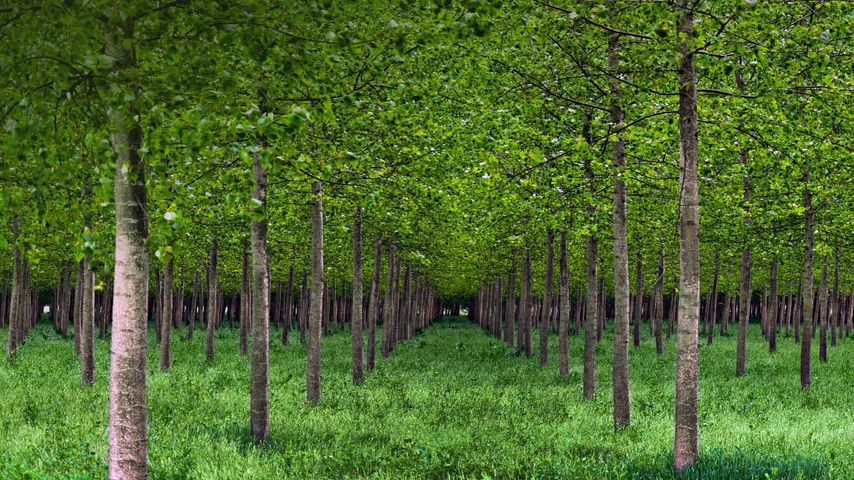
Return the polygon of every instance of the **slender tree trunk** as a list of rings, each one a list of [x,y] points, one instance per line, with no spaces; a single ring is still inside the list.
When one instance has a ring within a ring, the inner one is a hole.
[[[560,302],[560,311],[558,335],[559,337],[559,370],[560,376],[564,379],[568,379],[569,369],[568,340],[568,332],[570,317],[570,294],[567,259],[566,233],[561,232],[560,241],[560,284],[559,288]]]
[[[293,297],[294,279],[294,268],[292,264],[289,268],[287,288],[284,299],[281,341],[283,345],[287,345],[288,341],[289,331],[292,327],[293,313],[293,307],[294,301]]]
[[[770,271],[770,286],[768,312],[768,317],[770,321],[768,325],[768,329],[769,350],[771,354],[776,353],[777,347],[776,337],[777,329],[778,307],[778,297],[777,258],[774,254],[772,257]]]
[[[249,250],[248,245],[244,242],[243,247],[241,285],[239,327],[239,353],[245,356],[248,352],[248,341],[249,325],[252,314],[252,293],[250,283],[250,269]]]
[[[376,333],[377,319],[379,315],[380,306],[379,302],[380,298],[380,279],[382,268],[382,242],[381,237],[377,234],[374,244],[374,262],[370,294],[367,313],[367,317],[369,324],[369,330],[367,346],[367,372],[373,371],[375,365]]]
[[[172,293],[174,279],[173,278],[173,272],[174,268],[172,258],[166,263],[162,286],[164,294],[161,309],[161,319],[160,324],[161,330],[160,353],[160,371],[169,371],[171,364],[171,349],[172,313],[173,307],[172,302],[173,298]]]
[[[312,185],[312,241],[311,256],[312,260],[311,281],[311,293],[308,322],[307,401],[311,404],[317,404],[320,400],[321,378],[321,359],[320,355],[321,339],[321,324],[323,313],[323,299],[324,270],[323,247],[323,214],[322,183],[318,181]]]
[[[739,300],[739,323],[737,345],[736,372],[736,376],[743,376],[746,372],[746,345],[747,329],[749,320],[751,300],[750,272],[751,256],[749,244],[744,247],[742,255]],[[749,176],[746,172],[743,183],[743,196],[745,204],[744,208],[746,229],[749,231],[751,223],[749,202],[750,198],[750,191]],[[748,163],[748,152],[745,148],[741,153],[742,163],[747,173]],[[749,243],[749,238],[745,238],[745,242]]]
[[[298,315],[298,321],[300,332],[300,340],[303,344],[307,343],[306,335],[308,328],[308,314],[310,299],[310,293],[308,283],[308,269],[304,266],[302,273],[302,277],[300,297],[300,303]]]
[[[508,274],[507,295],[505,311],[504,340],[507,345],[512,348],[514,344],[514,339],[516,308],[515,290],[516,256],[514,251],[512,258],[510,270]]]
[[[664,246],[662,243],[658,256],[657,276],[654,288],[654,313],[649,319],[654,322],[654,334],[656,346],[656,351],[658,355],[662,354],[664,349],[663,345],[662,328],[662,317],[664,300],[663,295],[665,269],[664,256]]]
[[[812,322],[814,301],[813,282],[813,254],[814,232],[814,213],[812,203],[812,193],[809,186],[811,178],[811,170],[807,169],[803,180],[806,185],[804,192],[805,230],[805,249],[802,294],[802,316],[804,329],[801,339],[800,376],[802,389],[808,389],[811,383],[810,370],[812,331]],[[798,331],[796,325],[796,336]]]
[[[352,236],[353,248],[353,291],[351,325],[352,359],[352,380],[355,385],[361,385],[363,381],[363,341],[362,324],[363,290],[362,280],[363,272],[362,243],[362,231],[361,208],[357,208],[354,215]]]
[[[547,232],[546,247],[547,252],[546,257],[546,269],[544,283],[544,288],[543,311],[540,326],[540,366],[545,368],[548,364],[548,341],[549,329],[550,309],[552,305],[553,272],[554,268],[554,254],[553,250],[554,236],[553,232],[550,228]]]
[[[17,238],[19,233],[20,223],[19,216],[15,215],[12,224],[12,229],[14,241],[13,246],[13,261],[12,284],[11,297],[9,307],[9,325],[6,350],[7,359],[11,360],[14,356],[18,343],[18,329],[20,325],[19,317],[21,316],[21,298],[23,294],[21,286],[22,268],[23,263],[20,249],[17,243]]]
[[[81,348],[82,326],[81,320],[82,312],[82,296],[84,281],[84,261],[81,259],[78,263],[74,294],[73,317],[74,340],[75,354],[79,357],[81,354]],[[23,331],[20,329],[16,331],[19,335]]]
[[[188,322],[187,340],[192,342],[195,327],[195,323],[199,301],[200,294],[199,277],[197,269],[194,274],[193,287],[193,294],[192,294],[190,311],[188,317]]]
[[[619,134],[614,144],[613,161],[615,168],[613,182],[614,186],[613,207],[614,253],[614,325],[612,370],[613,392],[613,416],[615,428],[621,429],[631,424],[631,401],[629,381],[629,281],[626,199],[627,195],[624,174],[626,155],[626,142]],[[621,99],[620,82],[612,78],[611,85],[611,121],[615,129],[623,124],[624,115],[620,103]],[[620,75],[619,55],[620,43],[619,34],[612,34],[609,39],[608,54],[609,67],[615,75]],[[563,257],[561,269],[567,268]]]
[[[818,315],[819,317],[819,359],[821,363],[827,363],[827,332],[828,302],[827,259],[825,256],[822,260],[822,267],[820,284],[818,293],[819,297],[818,303],[819,307]]]
[[[635,302],[633,312],[634,321],[633,338],[633,344],[636,349],[640,346],[640,326],[642,321],[643,305],[643,292],[644,291],[642,253],[638,252],[638,256],[636,262],[636,287]]]
[[[394,322],[394,282],[395,256],[396,248],[394,243],[390,243],[388,250],[386,288],[383,312],[383,336],[381,348],[381,354],[383,358],[387,358],[390,353],[395,329]]]
[[[116,157],[114,188],[115,198],[115,253],[113,307],[113,328],[111,340],[109,403],[109,478],[127,480],[145,479],[147,475],[147,396],[146,391],[149,275],[148,218],[146,211],[146,165],[138,153],[142,140],[142,134],[135,105],[131,104],[109,110],[111,138]],[[106,54],[114,59],[118,69],[132,67],[136,64],[133,49],[133,20],[118,20],[115,10],[107,32]]]
[[[208,301],[206,309],[207,318],[206,323],[206,356],[208,360],[212,360],[215,353],[215,329],[217,325],[218,315],[217,299],[218,297],[217,272],[217,239],[213,237],[210,253],[210,259],[208,269]]]
[[[596,376],[596,337],[598,305],[597,292],[597,260],[598,240],[595,234],[590,234],[587,241],[587,269],[586,273],[587,285],[585,328],[583,357],[583,398],[587,400],[592,399],[595,394],[597,385]],[[592,206],[588,205],[588,212],[592,215]],[[589,159],[585,162],[590,164]]]
[[[250,295],[252,308],[252,351],[250,371],[250,410],[249,415],[250,431],[256,444],[265,444],[269,435],[269,351],[270,297],[270,270],[267,243],[267,173],[260,160],[260,154],[256,151],[253,162],[253,178],[255,186],[253,200],[261,211],[261,215],[254,217],[251,223],[252,279]],[[262,140],[261,148],[265,147]]]
[[[717,318],[718,291],[719,269],[719,253],[717,249],[715,249],[714,258],[714,274],[710,297],[711,304],[707,306],[709,313],[709,327],[707,331],[707,344],[712,345],[713,341]]]
[[[680,47],[682,57],[679,69],[680,200],[679,206],[680,254],[680,275],[679,306],[676,348],[674,464],[676,472],[680,473],[696,462],[698,454],[698,391],[697,352],[700,297],[698,187],[697,183],[698,167],[698,128],[696,81],[694,74],[694,50],[684,40]],[[682,0],[678,31],[687,38],[692,38],[694,21],[692,0]]]
[[[837,331],[839,324],[840,313],[839,312],[840,307],[839,294],[839,250],[837,246],[835,249],[834,262],[834,285],[831,303],[832,313],[830,318],[831,346],[835,347],[837,344]]]
[[[676,318],[678,307],[678,293],[677,289],[678,285],[678,277],[674,281],[674,289],[671,295],[668,311],[668,326],[667,339],[670,339],[673,333],[674,327],[676,322]]]
[[[155,267],[155,291],[156,289],[153,313],[155,320],[155,333],[156,341],[159,346],[161,339],[161,323],[163,299],[163,285],[162,273],[157,265]]]
[[[0,295],[0,328],[5,327],[7,322],[7,311],[9,300],[9,290],[7,286],[9,282],[9,276],[8,272],[3,274],[2,287],[2,295]],[[60,281],[57,297],[61,296],[62,281]],[[51,311],[54,316],[58,313],[58,309]],[[65,274],[64,273],[64,270],[60,277]]]
[[[531,306],[532,302],[531,293],[531,260],[530,256],[527,252],[523,255],[520,303],[519,307],[520,311],[519,321],[522,327],[521,338],[521,349],[525,356],[530,357],[532,353],[531,330]]]

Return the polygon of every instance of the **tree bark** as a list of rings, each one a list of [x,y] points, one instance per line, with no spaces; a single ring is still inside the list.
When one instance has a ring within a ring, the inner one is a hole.
[[[380,308],[379,302],[380,298],[380,279],[382,268],[382,242],[381,237],[377,234],[374,244],[374,262],[370,294],[367,313],[367,319],[369,323],[369,330],[367,346],[367,371],[369,372],[373,370],[375,366],[376,332],[377,320]]]
[[[514,344],[514,333],[516,328],[515,324],[516,308],[515,290],[516,256],[514,251],[512,258],[510,271],[508,273],[508,278],[506,298],[504,333],[504,340],[507,345],[512,348]]]
[[[81,320],[82,312],[82,296],[84,281],[84,262],[81,258],[77,265],[77,271],[75,283],[73,311],[73,330],[75,354],[79,357],[81,354],[81,348],[82,326]],[[23,330],[19,327],[16,331],[19,337]],[[16,344],[21,344],[18,340]]]
[[[354,215],[352,236],[353,254],[353,283],[351,323],[352,363],[352,380],[355,385],[361,385],[363,381],[363,340],[362,325],[363,291],[362,279],[363,275],[361,207],[358,207]]]
[[[13,359],[18,343],[18,330],[20,326],[21,306],[21,299],[23,295],[21,286],[22,268],[23,263],[20,248],[17,243],[20,225],[20,218],[16,215],[13,220],[12,224],[13,242],[13,264],[11,296],[9,306],[9,326],[7,339],[6,354],[8,360]]]
[[[674,465],[676,472],[680,473],[695,463],[698,455],[698,390],[697,353],[700,292],[698,189],[698,127],[696,81],[694,71],[694,50],[684,40],[680,46],[681,60],[678,72],[679,86],[680,193],[679,214],[680,246],[680,279],[679,308],[676,347]],[[686,38],[692,38],[694,21],[692,0],[682,0],[678,30]]]
[[[187,340],[192,342],[195,326],[195,324],[200,295],[199,274],[197,270],[194,272],[193,289],[190,310],[188,313],[188,323]]]
[[[831,312],[829,319],[829,325],[831,336],[831,346],[835,347],[837,344],[837,332],[839,324],[840,313],[839,312],[840,305],[839,296],[839,250],[837,246],[835,249],[834,262],[834,286],[832,296],[830,300]]]
[[[323,214],[322,183],[316,180],[312,187],[312,241],[311,256],[312,260],[311,279],[311,292],[308,323],[307,395],[307,401],[311,404],[317,404],[320,400],[321,378],[321,359],[320,355],[321,339],[321,324],[323,313],[324,258],[323,245]]]
[[[767,326],[768,330],[769,350],[771,354],[776,353],[777,349],[776,332],[777,334],[778,302],[778,282],[777,273],[778,275],[777,255],[772,256],[770,271],[770,286],[768,312],[769,321]]]
[[[739,320],[736,363],[736,376],[743,376],[746,372],[746,345],[747,329],[749,320],[751,300],[750,272],[751,260],[751,253],[749,245],[749,235],[751,222],[749,202],[750,198],[750,186],[747,168],[749,155],[747,149],[743,149],[741,153],[742,164],[746,170],[743,182],[743,191],[746,232],[745,245],[742,255],[739,300]]]
[[[644,284],[643,277],[643,269],[642,254],[639,250],[636,262],[636,285],[635,302],[633,312],[634,321],[633,336],[633,346],[637,349],[640,345],[640,326],[642,321],[643,305]]]
[[[814,304],[813,277],[814,213],[812,202],[812,194],[809,184],[811,177],[811,171],[808,167],[804,177],[806,187],[804,191],[805,230],[805,244],[804,267],[802,285],[802,313],[800,317],[803,321],[803,330],[801,337],[800,375],[801,389],[809,389],[811,381],[810,369],[812,332],[812,321]],[[796,325],[796,336],[798,331]]]
[[[252,314],[252,296],[250,282],[250,269],[249,250],[248,246],[245,242],[243,245],[241,282],[240,308],[239,323],[239,353],[245,356],[248,352],[248,343],[249,325]]]
[[[208,360],[212,360],[215,353],[215,331],[218,321],[218,301],[217,270],[217,239],[213,238],[211,246],[208,270],[208,299],[206,310],[206,356]]]
[[[586,309],[583,357],[583,399],[588,400],[593,398],[597,389],[596,372],[596,337],[598,305],[597,293],[597,260],[598,240],[595,234],[590,234],[587,241],[587,269],[586,273],[587,285]],[[588,212],[593,208],[588,204]]]
[[[292,264],[289,269],[287,288],[285,293],[283,311],[281,341],[283,345],[288,345],[288,340],[289,332],[292,326],[293,314],[293,308],[294,300],[293,296],[294,280],[294,267]]]
[[[553,249],[554,237],[554,232],[550,229],[547,231],[546,248],[546,269],[544,283],[544,294],[540,327],[540,346],[540,366],[545,368],[548,364],[548,343],[550,312],[552,304],[553,271],[554,269],[554,253]]]
[[[614,144],[613,161],[615,169],[613,181],[614,187],[613,208],[614,256],[614,325],[612,370],[613,392],[613,416],[615,428],[621,429],[631,424],[631,402],[629,382],[629,285],[628,250],[627,240],[626,185],[623,177],[626,157],[626,142],[619,134]],[[621,106],[620,82],[614,77],[610,84],[611,102],[611,122],[617,130],[623,124],[624,116]],[[619,57],[620,41],[618,34],[612,34],[609,39],[608,50],[608,63],[613,74],[618,77],[620,73]],[[563,257],[561,269],[567,268]]]
[[[818,295],[819,309],[818,313],[819,321],[819,359],[821,363],[827,363],[827,330],[828,308],[828,304],[827,257],[822,258],[822,267],[820,283]]]
[[[383,339],[381,347],[381,354],[383,358],[387,358],[391,350],[395,330],[394,321],[394,308],[395,304],[394,297],[394,290],[395,286],[394,282],[395,258],[396,248],[394,243],[390,243],[388,250],[386,288],[383,312]]]
[[[719,269],[719,253],[717,249],[715,249],[714,258],[714,274],[712,286],[710,294],[710,305],[707,306],[709,317],[709,323],[707,331],[707,344],[712,345],[713,341],[717,318],[718,291]]]
[[[531,326],[532,322],[531,316],[532,316],[531,280],[532,276],[531,267],[531,259],[530,254],[526,252],[523,256],[522,269],[522,277],[520,301],[519,310],[520,308],[520,317],[519,321],[522,326],[522,350],[527,358],[532,355],[532,330]]]
[[[265,444],[269,435],[269,351],[270,295],[269,259],[267,245],[267,173],[260,160],[260,154],[256,151],[253,161],[253,178],[255,186],[253,198],[261,213],[253,218],[251,223],[252,279],[250,295],[252,308],[252,351],[250,371],[250,431],[256,444]]]
[[[160,353],[160,371],[169,371],[171,364],[171,345],[173,298],[172,293],[174,279],[173,274],[174,268],[172,259],[170,259],[165,267],[162,286],[164,294],[161,309],[161,317],[160,326],[161,330]]]
[[[148,219],[146,211],[146,164],[139,154],[142,138],[136,106],[130,103],[113,108],[109,112],[112,145],[116,155],[116,163],[114,184],[116,225],[113,306],[113,331],[111,339],[109,403],[109,478],[127,480],[145,479],[147,475],[147,396],[146,392],[148,305],[149,282]],[[120,20],[114,11],[114,17],[108,26],[105,53],[114,59],[116,70],[135,66],[135,55],[133,49],[133,20]]]
[[[663,292],[664,284],[665,267],[664,258],[664,245],[662,244],[659,251],[656,282],[653,289],[654,308],[650,309],[654,312],[650,318],[650,321],[654,322],[654,334],[656,346],[656,351],[658,355],[663,354],[664,349],[663,345],[662,328],[662,317],[664,306]]]
[[[559,266],[560,270],[559,301],[559,326],[558,330],[559,342],[559,373],[562,379],[568,379],[569,367],[568,342],[568,332],[570,317],[570,294],[567,259],[566,233],[561,232],[560,241],[560,253]]]

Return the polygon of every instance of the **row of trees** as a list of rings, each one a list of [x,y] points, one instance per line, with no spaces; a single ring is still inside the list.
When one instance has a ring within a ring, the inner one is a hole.
[[[743,348],[749,311],[758,309],[771,346],[777,337],[767,319],[786,316],[810,359],[810,318],[843,324],[844,300],[816,310],[813,256],[834,267],[834,299],[847,299],[852,221],[850,119],[850,5],[843,2],[595,1],[569,7],[538,1],[299,4],[285,9],[267,0],[243,0],[226,4],[184,1],[118,6],[103,1],[0,7],[2,163],[1,251],[9,279],[10,356],[47,302],[59,332],[72,332],[81,355],[85,384],[94,334],[111,332],[110,477],[142,478],[146,463],[145,363],[149,322],[153,321],[164,368],[169,369],[172,331],[184,317],[188,334],[204,323],[208,358],[215,356],[214,327],[239,317],[240,346],[252,358],[251,431],[260,442],[268,435],[266,388],[270,319],[286,336],[294,320],[308,347],[307,400],[319,400],[321,332],[349,314],[356,383],[364,355],[368,371],[377,341],[383,355],[439,314],[439,299],[451,306],[478,297],[471,311],[497,335],[533,354],[533,327],[549,316],[563,343],[569,330],[585,332],[585,365],[595,365],[594,348],[609,317],[614,319],[615,426],[630,424],[629,337],[640,340],[640,317],[653,318],[651,336],[677,335],[676,469],[693,464],[698,452],[696,355],[702,317],[706,339],[738,318],[738,374],[748,371]],[[584,397],[595,395],[595,368],[584,374]],[[362,237],[374,239],[373,256],[362,254]],[[809,386],[809,362],[802,364],[802,385]],[[374,339],[376,321],[386,324],[381,339]],[[554,274],[555,242],[559,244],[559,274]],[[362,351],[362,327],[370,338]]]

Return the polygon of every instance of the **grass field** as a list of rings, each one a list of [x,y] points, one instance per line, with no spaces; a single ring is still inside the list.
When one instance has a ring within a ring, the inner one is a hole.
[[[158,372],[157,347],[151,335],[149,361],[149,456],[150,479],[325,478],[494,478],[671,478],[674,354],[672,341],[659,359],[649,338],[631,354],[632,427],[618,434],[612,431],[609,336],[599,344],[599,391],[593,402],[581,402],[581,337],[570,339],[571,376],[567,383],[560,380],[555,366],[557,338],[552,338],[552,366],[540,370],[536,358],[521,358],[468,322],[446,320],[401,346],[370,375],[361,389],[351,386],[349,372],[349,332],[323,339],[323,399],[319,407],[305,406],[305,352],[300,344],[284,347],[275,341],[270,352],[271,443],[264,449],[255,448],[248,437],[248,359],[237,354],[237,330],[218,332],[216,360],[205,361],[203,336],[188,344],[182,331],[175,335],[172,372]],[[780,352],[770,357],[756,325],[750,328],[747,376],[734,377],[735,339],[730,336],[700,350],[700,424],[702,462],[685,478],[854,478],[854,339],[841,340],[824,365],[813,359],[813,388],[805,393],[799,389],[798,349],[791,338],[780,338]],[[12,363],[0,362],[0,478],[104,478],[106,469],[108,398],[107,389],[108,341],[96,342],[96,385],[86,390],[80,386],[78,363],[71,342],[61,340],[45,325],[35,329]]]

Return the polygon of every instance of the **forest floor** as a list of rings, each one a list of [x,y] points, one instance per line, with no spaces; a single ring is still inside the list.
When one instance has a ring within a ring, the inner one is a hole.
[[[645,329],[641,348],[631,350],[632,427],[619,433],[613,432],[611,412],[611,339],[607,334],[598,347],[598,393],[592,402],[581,402],[581,337],[570,338],[570,380],[561,381],[556,368],[556,337],[551,337],[551,366],[540,370],[537,358],[522,358],[469,322],[446,319],[400,347],[368,374],[364,387],[351,386],[349,331],[323,339],[323,401],[315,408],[304,404],[306,354],[299,342],[286,347],[274,340],[270,364],[271,442],[264,448],[255,448],[247,434],[249,358],[238,355],[236,329],[218,331],[215,361],[205,361],[203,332],[191,343],[184,340],[185,330],[175,333],[172,371],[160,374],[153,334],[149,346],[149,466],[151,479],[324,478],[492,478],[672,478],[674,345],[671,339],[659,358]],[[702,462],[685,478],[854,478],[854,339],[842,339],[823,365],[813,358],[812,388],[804,393],[799,386],[799,349],[791,338],[781,337],[779,353],[771,357],[756,325],[750,329],[747,376],[735,378],[735,335],[700,348],[700,426]],[[0,478],[104,478],[106,469],[108,402],[108,340],[96,341],[96,382],[94,388],[82,389],[72,342],[62,340],[45,324],[34,330],[11,364],[0,359]]]

